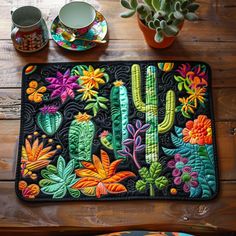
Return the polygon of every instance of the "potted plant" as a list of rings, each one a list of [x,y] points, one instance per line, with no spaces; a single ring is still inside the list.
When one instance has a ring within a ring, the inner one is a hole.
[[[121,0],[121,5],[129,10],[121,14],[121,17],[127,18],[133,16],[137,11],[138,15],[138,24],[140,28],[144,35],[145,39],[150,46],[156,48],[165,48],[170,46],[174,42],[175,38],[181,29],[183,25],[185,19],[190,21],[194,21],[198,19],[198,17],[195,13],[199,6],[194,0],[143,0],[139,3],[138,0]]]

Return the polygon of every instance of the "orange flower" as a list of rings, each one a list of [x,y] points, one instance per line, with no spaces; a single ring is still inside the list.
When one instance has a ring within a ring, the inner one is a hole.
[[[22,176],[24,177],[29,175],[30,176],[32,175],[32,171],[34,171],[42,168],[48,165],[50,162],[49,158],[53,156],[56,152],[56,150],[50,151],[52,149],[52,145],[45,148],[43,148],[43,143],[42,141],[39,145],[39,141],[38,138],[34,141],[32,147],[28,139],[25,140],[25,146],[22,146],[22,156],[21,160],[22,166],[21,164],[22,170]]]
[[[194,102],[194,106],[195,108],[197,107],[197,103],[198,101],[202,103],[204,103],[205,99],[204,97],[205,95],[206,89],[204,88],[197,88],[192,91],[191,89],[188,93],[189,95],[190,93],[189,100],[190,102]]]
[[[102,78],[104,75],[105,74],[101,72],[99,68],[98,67],[95,71],[94,68],[91,66],[90,65],[88,71],[84,70],[83,73],[84,75],[80,77],[80,81],[81,80],[83,81],[81,85],[83,86],[84,85],[89,87],[89,88],[93,87],[97,89],[99,88],[99,84],[104,84],[105,82]]]
[[[184,98],[179,98],[179,100],[182,104],[181,110],[188,114],[189,110],[191,113],[194,113],[193,107],[194,109],[194,107],[191,103],[188,98],[186,98],[182,97]]]
[[[198,145],[212,144],[212,135],[211,120],[206,117],[208,116],[204,115],[199,115],[198,118],[193,121],[188,121],[186,124],[186,128],[184,128],[182,132],[184,137],[183,136],[183,141],[185,142],[189,142],[192,144],[200,144]]]
[[[27,184],[25,181],[20,181],[18,185],[19,190],[23,191],[22,192],[22,195],[26,198],[31,199],[35,198],[39,193],[40,191],[39,186],[35,184],[30,184],[28,187]]]
[[[27,88],[26,93],[29,94],[28,99],[31,101],[38,103],[42,101],[43,94],[42,93],[46,92],[46,88],[45,86],[39,87],[38,86],[38,82],[36,81],[31,81],[29,84],[29,88]]]
[[[98,93],[97,91],[91,89],[94,87],[92,85],[88,85],[76,91],[83,93],[82,100],[84,100],[91,99],[93,95],[94,98]]]
[[[121,181],[129,177],[133,177],[136,175],[129,171],[123,171],[115,173],[118,165],[123,161],[121,159],[117,160],[111,163],[110,162],[109,157],[105,151],[101,150],[101,160],[95,155],[93,155],[93,164],[89,162],[81,162],[85,168],[78,169],[74,172],[82,178],[71,187],[79,190],[86,195],[91,196],[96,196],[100,199],[101,195],[122,193],[123,192],[128,192],[125,186],[119,183]]]

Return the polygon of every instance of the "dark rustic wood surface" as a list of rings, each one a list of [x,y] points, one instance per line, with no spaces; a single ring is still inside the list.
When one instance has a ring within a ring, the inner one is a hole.
[[[70,236],[76,232],[94,234],[99,232],[138,229],[154,230],[183,231],[195,233],[202,235],[206,233],[218,234],[224,232],[227,236],[231,232],[236,232],[236,135],[232,132],[236,125],[236,4],[235,0],[199,0],[201,7],[199,11],[200,19],[197,23],[186,22],[183,29],[173,46],[164,50],[155,50],[148,47],[145,43],[136,23],[135,17],[131,19],[122,19],[118,16],[122,10],[118,0],[94,0],[88,1],[104,14],[109,24],[109,44],[100,46],[93,50],[81,53],[73,53],[59,48],[52,40],[47,47],[41,51],[33,54],[25,54],[16,52],[10,39],[10,31],[11,25],[10,12],[11,8],[30,4],[38,7],[42,10],[49,27],[52,20],[57,14],[61,6],[68,1],[64,0],[1,0],[0,9],[0,128],[0,231],[7,233],[21,232],[26,231],[32,235],[36,235],[48,232],[53,235],[58,229],[61,233],[70,232]],[[213,76],[212,84],[217,136],[218,154],[220,173],[220,193],[216,200],[205,202],[150,201],[87,202],[73,202],[38,204],[27,204],[17,199],[14,189],[16,161],[16,156],[20,119],[20,100],[21,70],[24,65],[31,62],[95,61],[114,60],[140,60],[148,60],[158,59],[191,60],[202,60],[208,62],[212,68]]]

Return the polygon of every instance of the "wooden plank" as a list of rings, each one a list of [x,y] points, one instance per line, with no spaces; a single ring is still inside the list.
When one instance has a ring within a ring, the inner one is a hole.
[[[189,41],[235,41],[236,28],[232,26],[236,19],[235,11],[233,7],[226,7],[228,6],[232,6],[233,2],[231,1],[211,1],[211,3],[204,1],[199,1],[202,6],[198,9],[200,20],[194,23],[186,21],[184,27],[179,36],[179,40],[182,42]],[[135,39],[143,40],[143,38],[137,24],[136,17],[128,18],[130,19],[124,19],[119,16],[120,13],[126,10],[120,5],[120,1],[101,0],[97,1],[92,0],[88,1],[93,4],[95,8],[103,13],[109,23],[109,35],[111,39]],[[53,0],[49,6],[48,1],[43,0],[37,1],[28,0],[20,1],[10,1],[4,0],[3,6],[1,3],[1,9],[0,22],[2,22],[0,26],[0,39],[10,39],[9,31],[11,27],[11,21],[10,10],[14,7],[18,7],[29,4],[35,5],[41,9],[48,26],[50,28],[51,23],[59,11],[66,1],[64,0],[57,1]]]
[[[11,180],[15,178],[16,156],[17,156],[16,149],[17,151],[18,140],[20,121],[18,120],[0,120],[0,155],[0,180]],[[232,129],[236,127],[236,122],[216,122],[217,145],[218,149],[218,155],[220,174],[220,179],[225,180],[236,180],[236,171],[235,173],[236,165],[236,161],[235,157],[236,149],[236,135],[231,134]]]
[[[88,51],[77,53],[73,53],[69,51],[59,48],[55,43],[51,41],[48,47],[36,53],[30,54],[25,54],[16,52],[12,45],[11,41],[6,41],[0,40],[0,66],[1,70],[0,79],[0,87],[12,88],[21,86],[21,74],[22,68],[25,64],[33,62],[37,63],[56,62],[81,61],[94,61],[117,60],[185,60],[198,60],[207,62],[211,65],[213,73],[213,77],[212,81],[213,87],[236,87],[235,79],[236,75],[235,65],[236,57],[236,43],[217,43],[211,42],[207,43],[199,42],[186,42],[184,43],[177,40],[172,47],[164,50],[157,50],[149,48],[143,41],[137,40],[111,40],[108,45],[101,45],[92,51]]]
[[[217,121],[232,121],[236,120],[236,88],[217,88],[213,89],[213,95],[215,119]],[[0,89],[0,119],[19,119],[20,117],[21,90],[19,89]]]
[[[56,229],[60,231],[68,230],[72,231],[92,233],[97,233],[102,230],[113,231],[136,229],[161,230],[172,231],[203,232],[211,232],[216,234],[223,230],[227,230],[236,231],[235,219],[236,217],[236,182],[221,182],[220,191],[218,198],[212,201],[197,202],[175,201],[127,201],[105,202],[69,202],[62,204],[58,203],[48,204],[43,203],[31,204],[22,202],[16,198],[14,187],[14,182],[0,182],[0,188],[1,192],[0,199],[0,230],[9,231],[14,231],[16,226],[18,229],[36,232],[40,230],[42,233],[46,231],[51,231]]]

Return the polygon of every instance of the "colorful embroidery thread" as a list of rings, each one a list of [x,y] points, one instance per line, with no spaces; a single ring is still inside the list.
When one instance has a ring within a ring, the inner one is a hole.
[[[19,159],[17,173],[17,195],[22,199],[29,201],[59,200],[138,199],[148,198],[153,199],[210,199],[217,195],[218,185],[214,127],[209,84],[211,75],[209,66],[204,63],[196,62],[154,62],[117,62],[95,63],[65,63],[28,65],[24,70],[22,112],[22,123],[20,141]]]

